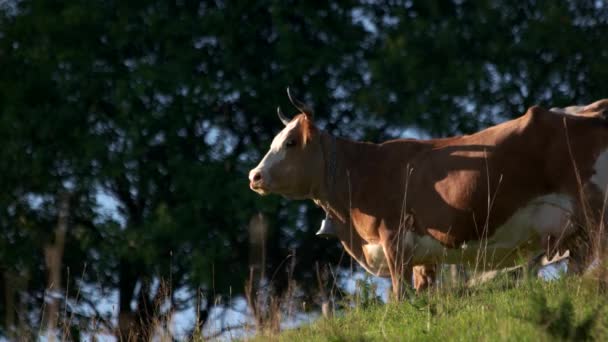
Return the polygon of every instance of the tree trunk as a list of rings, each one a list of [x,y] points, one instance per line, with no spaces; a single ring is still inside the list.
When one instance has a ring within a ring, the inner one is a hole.
[[[133,275],[133,271],[128,261],[124,258],[120,260],[119,269],[119,306],[117,339],[120,341],[125,341],[137,340],[136,326],[137,326],[135,315],[132,311],[130,306],[137,280],[136,276]]]
[[[49,341],[55,341],[55,332],[58,323],[60,300],[62,298],[61,287],[61,280],[62,260],[65,242],[65,236],[67,231],[69,215],[69,193],[60,193],[58,200],[58,218],[57,225],[54,232],[54,241],[46,245],[44,248],[45,261],[48,273],[47,286],[45,297],[45,301],[46,309],[45,309],[47,337]]]
[[[6,336],[10,339],[15,339],[14,329],[15,331],[15,316],[16,310],[14,301],[16,292],[14,282],[15,284],[15,278],[11,271],[6,270],[3,273],[4,290],[5,300],[5,322]]]

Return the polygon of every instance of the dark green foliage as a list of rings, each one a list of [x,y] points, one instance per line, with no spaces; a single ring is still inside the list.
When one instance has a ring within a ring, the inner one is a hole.
[[[554,338],[561,340],[580,341],[584,341],[591,340],[591,333],[595,323],[598,319],[599,305],[596,304],[594,308],[581,319],[577,319],[574,314],[574,300],[568,296],[564,296],[561,300],[558,305],[554,307],[549,305],[547,299],[547,293],[536,290],[531,292],[531,303],[529,316],[524,318],[544,329]],[[600,302],[605,302],[601,298]]]
[[[369,115],[376,115],[397,122],[414,124],[434,134],[445,134],[474,131],[502,118],[519,116],[532,104],[553,106],[579,102],[586,103],[606,96],[603,83],[608,71],[604,66],[608,56],[603,38],[608,32],[608,8],[595,1],[520,1],[508,5],[498,1],[387,1],[385,6],[372,6],[369,11],[376,14],[378,29],[382,34],[369,62],[372,75],[371,86],[359,95],[362,104],[369,106]]]
[[[322,4],[287,1],[9,1],[0,1],[0,273],[0,308],[6,308],[11,297],[20,312],[0,310],[0,324],[5,335],[27,316],[27,324],[36,333],[46,284],[44,245],[53,241],[59,193],[71,193],[70,221],[62,263],[67,299],[92,309],[98,299],[91,291],[76,291],[83,283],[120,294],[117,310],[135,324],[135,331],[146,334],[151,319],[159,319],[169,312],[159,303],[167,299],[176,311],[192,304],[198,293],[202,295],[200,312],[203,322],[218,297],[222,306],[230,298],[242,295],[250,261],[249,222],[256,213],[264,213],[268,220],[264,273],[272,274],[275,293],[287,292],[289,274],[294,277],[303,300],[312,303],[318,289],[314,271],[316,262],[349,265],[336,241],[314,238],[322,213],[308,202],[287,201],[277,196],[259,197],[248,189],[247,171],[258,162],[281,125],[274,112],[277,105],[292,114],[284,89],[288,85],[314,106],[319,125],[338,135],[377,140],[400,136],[407,126],[432,135],[468,132],[522,113],[530,104],[566,105],[591,101],[607,95],[608,7],[595,1],[521,1],[513,4],[494,1],[329,1]],[[73,326],[90,327],[92,317],[102,313],[69,312],[78,306],[68,305],[64,312]],[[295,252],[296,260],[290,272],[283,261]],[[180,288],[191,295],[185,299],[174,296]],[[109,200],[116,212],[103,211]],[[108,316],[100,321],[111,324]]]

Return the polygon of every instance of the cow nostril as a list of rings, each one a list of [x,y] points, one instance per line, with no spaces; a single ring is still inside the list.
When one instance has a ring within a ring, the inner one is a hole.
[[[256,172],[253,176],[252,180],[255,182],[260,181],[262,178],[262,176],[260,172]]]

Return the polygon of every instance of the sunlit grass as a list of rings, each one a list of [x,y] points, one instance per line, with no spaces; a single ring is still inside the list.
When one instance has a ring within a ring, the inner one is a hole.
[[[575,277],[563,277],[562,279],[548,282],[540,280],[518,281],[500,279],[474,289],[445,289],[434,291],[401,303],[371,304],[364,308],[356,306],[337,313],[335,318],[326,319],[272,336],[256,336],[252,340],[263,341],[268,339],[286,341],[360,341],[364,340],[441,341],[518,341],[591,340],[608,341],[608,315],[607,296],[596,281]]]

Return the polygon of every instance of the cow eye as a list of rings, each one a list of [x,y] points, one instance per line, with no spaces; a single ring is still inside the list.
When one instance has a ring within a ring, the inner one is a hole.
[[[289,148],[289,147],[293,147],[297,144],[296,143],[295,139],[290,139],[286,141],[285,146]]]

